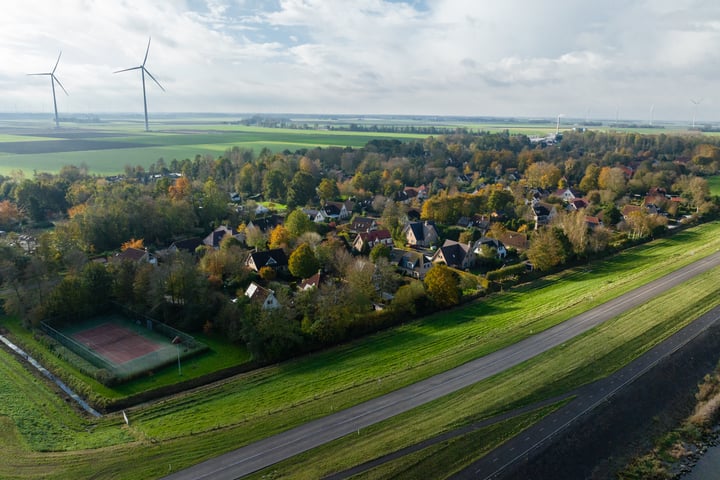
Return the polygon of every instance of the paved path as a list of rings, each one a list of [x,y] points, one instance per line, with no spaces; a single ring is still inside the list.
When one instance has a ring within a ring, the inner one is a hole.
[[[259,470],[303,452],[337,439],[483,380],[517,365],[561,344],[626,311],[642,304],[663,292],[688,280],[720,264],[720,253],[716,253],[666,276],[645,285],[571,319],[508,347],[472,361],[443,373],[342,411],[313,421],[222,455],[166,477],[167,480],[235,479]]]

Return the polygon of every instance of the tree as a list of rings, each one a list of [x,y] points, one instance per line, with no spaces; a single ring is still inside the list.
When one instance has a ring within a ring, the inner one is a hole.
[[[305,278],[309,277],[317,272],[319,267],[319,263],[311,247],[308,244],[304,243],[293,251],[288,260],[288,267],[292,275],[299,278]]]
[[[339,197],[340,193],[336,181],[328,178],[323,178],[320,183],[318,187],[318,194],[320,198],[323,202],[331,201]]]
[[[284,203],[286,199],[286,189],[285,180],[286,176],[279,170],[273,169],[266,174],[263,179],[263,192],[267,200],[275,200]]]
[[[545,189],[556,186],[561,177],[561,170],[553,164],[541,161],[530,165],[526,171],[526,177],[529,185],[533,187],[539,187]]]
[[[586,167],[585,174],[581,180],[579,186],[579,188],[585,192],[589,192],[592,190],[598,190],[598,178],[601,170],[599,166],[593,163],[591,163]]]
[[[130,248],[139,249],[143,249],[144,247],[144,239],[140,238],[140,239],[131,238],[129,241],[122,243],[121,247],[121,251],[124,251]]]
[[[529,248],[526,253],[529,260],[535,268],[541,271],[546,271],[566,261],[567,251],[561,238],[562,232],[554,228],[544,228],[535,232]]]
[[[302,206],[306,205],[315,195],[315,188],[316,184],[314,178],[311,174],[304,171],[298,171],[294,176],[288,186],[287,203],[290,207]]]
[[[291,240],[290,234],[286,227],[282,225],[277,225],[270,233],[268,243],[270,249],[282,248],[287,250]]]
[[[300,209],[294,209],[286,218],[285,223],[285,227],[292,238],[299,238],[304,232],[314,231],[314,225],[307,215]]]
[[[429,299],[439,307],[449,307],[459,304],[461,293],[459,286],[459,279],[457,273],[445,265],[439,264],[435,264],[427,273],[424,280],[424,283]]]
[[[377,263],[378,259],[381,258],[389,259],[392,251],[391,247],[388,246],[381,243],[377,243],[371,250],[369,254],[369,258],[373,263]]]

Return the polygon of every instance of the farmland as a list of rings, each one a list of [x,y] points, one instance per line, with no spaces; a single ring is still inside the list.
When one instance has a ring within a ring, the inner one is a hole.
[[[57,173],[64,165],[87,165],[90,174],[109,175],[121,173],[126,165],[146,167],[162,158],[168,165],[173,159],[182,160],[200,155],[219,156],[233,147],[259,152],[266,148],[273,152],[294,151],[319,147],[361,147],[371,140],[381,138],[406,140],[427,138],[429,134],[413,133],[358,132],[332,130],[332,128],[347,128],[350,121],[327,118],[305,118],[296,122],[306,128],[270,128],[232,124],[217,117],[201,117],[165,119],[154,123],[151,132],[145,132],[140,123],[120,119],[99,123],[67,123],[59,130],[51,128],[49,123],[38,121],[16,122],[0,121],[0,176],[21,169],[28,176],[32,171]],[[556,130],[554,122],[490,121],[467,121],[453,120],[368,118],[352,121],[356,125],[395,127],[435,127],[442,131],[451,131],[456,128],[493,132],[509,131],[510,133],[543,136]],[[659,133],[656,129],[598,127],[604,130],[608,129],[641,133]],[[680,131],[677,126],[668,126],[667,132]],[[573,127],[561,124],[561,130]]]
[[[115,414],[94,425],[85,420],[61,421],[57,415],[43,415],[36,421],[49,422],[58,439],[50,445],[36,445],[24,439],[32,437],[32,427],[17,411],[29,400],[47,394],[40,392],[13,398],[0,413],[13,419],[16,429],[8,429],[12,442],[3,445],[21,462],[53,463],[57,479],[75,472],[101,471],[115,478],[151,478],[167,473],[169,464],[175,469],[432,375],[517,341],[717,250],[720,226],[716,222],[624,252],[607,261],[564,272],[453,311],[432,316],[329,351],[255,371],[223,385],[130,411],[131,428],[121,427]],[[353,464],[505,410],[566,391],[617,369],[718,302],[717,270],[664,295],[658,299],[524,365],[367,430],[357,437],[346,438],[292,461],[295,473],[301,460],[309,479]],[[65,433],[89,427],[105,452],[112,452],[115,458],[105,458],[93,470],[86,455],[61,439]],[[115,430],[129,434],[122,445],[116,445]],[[506,433],[502,428],[487,441],[499,441]],[[45,449],[68,451],[50,455],[37,452]],[[131,471],[127,469],[128,458],[139,459]],[[13,472],[0,470],[0,477],[12,476]],[[287,473],[291,465],[277,467]]]
[[[293,151],[318,147],[360,147],[375,138],[424,138],[428,135],[325,131],[218,125],[183,125],[181,129],[177,125],[159,126],[155,132],[145,133],[130,124],[97,127],[65,128],[58,131],[30,128],[20,130],[9,128],[12,134],[3,134],[0,128],[0,175],[7,175],[13,170],[52,172],[58,172],[63,165],[87,165],[90,174],[107,175],[121,173],[126,165],[146,167],[161,158],[168,163],[175,159],[181,160],[207,154],[217,157],[233,146],[258,152],[265,148],[275,152],[287,150]]]

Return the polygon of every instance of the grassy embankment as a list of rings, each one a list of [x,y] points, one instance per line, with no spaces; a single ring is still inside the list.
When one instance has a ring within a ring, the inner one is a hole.
[[[129,430],[137,441],[96,451],[101,460],[92,466],[81,452],[41,454],[25,449],[14,455],[56,465],[58,478],[83,469],[92,469],[117,478],[155,477],[167,472],[168,466],[178,468],[424,378],[517,341],[717,250],[720,245],[720,225],[713,223],[628,251],[605,262],[566,272],[451,312],[446,312],[316,355],[253,372],[223,385],[131,411],[132,426]],[[369,429],[357,438],[341,440],[308,457],[307,469],[292,468],[292,472],[307,471],[308,478],[342,468],[507,409],[559,393],[612,371],[670,334],[718,299],[716,283],[706,278],[682,292],[625,319],[626,325],[615,321],[518,368]],[[98,424],[93,433],[101,438],[115,428]],[[20,473],[0,470],[0,475]],[[296,467],[302,459],[292,459]]]

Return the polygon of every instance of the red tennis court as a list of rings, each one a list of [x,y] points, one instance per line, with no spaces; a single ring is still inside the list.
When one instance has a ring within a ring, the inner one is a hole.
[[[98,326],[72,334],[72,338],[86,346],[116,364],[121,364],[163,348],[162,345],[114,323],[104,323]]]

